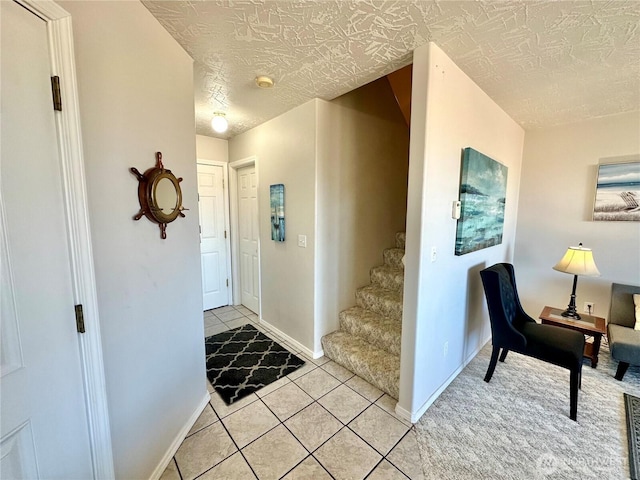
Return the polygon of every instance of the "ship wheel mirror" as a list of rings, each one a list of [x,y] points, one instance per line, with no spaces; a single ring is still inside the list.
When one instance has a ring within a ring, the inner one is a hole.
[[[156,166],[147,170],[142,175],[134,166],[130,170],[139,181],[138,194],[140,210],[132,219],[137,220],[145,216],[151,221],[159,225],[161,233],[161,238],[166,239],[166,226],[180,216],[185,217],[183,211],[187,210],[182,205],[182,193],[180,185],[182,178],[177,178],[170,170],[164,169],[161,152],[156,152]]]

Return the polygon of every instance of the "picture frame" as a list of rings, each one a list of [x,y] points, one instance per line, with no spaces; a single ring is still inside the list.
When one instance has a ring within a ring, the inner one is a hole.
[[[459,197],[461,204],[461,215],[457,222],[455,249],[455,255],[459,256],[493,246],[501,244],[502,240],[505,214],[508,167],[477,151],[467,146],[463,151]]]
[[[285,234],[285,222],[284,199],[284,184],[275,184],[270,186],[270,209],[271,231],[271,240],[278,242],[284,242],[286,237]]]
[[[625,160],[617,162],[603,162],[598,165],[592,218],[593,221],[640,221],[640,157],[631,158],[624,156]]]

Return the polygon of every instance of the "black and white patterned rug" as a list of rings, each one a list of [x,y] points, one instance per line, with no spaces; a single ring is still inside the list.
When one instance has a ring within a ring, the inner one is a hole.
[[[639,449],[640,445],[640,398],[624,393],[625,406],[627,425],[627,431],[629,455],[629,459],[630,479],[637,480],[640,473],[640,453]]]
[[[228,405],[283,377],[302,366],[305,362],[256,329],[253,325],[247,324],[240,327],[205,338],[205,347],[207,376],[213,387]]]

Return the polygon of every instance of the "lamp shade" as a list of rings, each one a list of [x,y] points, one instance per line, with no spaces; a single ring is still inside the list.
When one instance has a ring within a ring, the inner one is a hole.
[[[563,257],[553,268],[558,271],[574,275],[585,276],[599,276],[600,273],[594,262],[592,250],[588,248],[584,248],[581,243],[578,247],[570,246]]]

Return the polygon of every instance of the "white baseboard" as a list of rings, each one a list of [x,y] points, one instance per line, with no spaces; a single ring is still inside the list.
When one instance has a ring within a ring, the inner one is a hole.
[[[210,400],[210,393],[207,391],[205,396],[199,404],[183,427],[179,432],[163,457],[149,478],[149,480],[159,480],[180,446],[195,423]]]
[[[407,410],[399,406],[399,404],[396,404],[395,409],[395,413],[402,418],[412,423],[413,423],[411,413]]]
[[[479,347],[466,358],[465,360],[429,398],[425,402],[421,407],[414,412],[410,412],[396,405],[396,413],[412,423],[416,423],[441,394],[459,374],[477,355],[491,338],[490,334],[487,339],[481,343]]]
[[[281,337],[288,343],[290,343],[294,347],[298,349],[303,353],[313,359],[321,358],[324,354],[322,350],[320,352],[316,352],[306,347],[271,324],[264,319],[260,318],[260,323],[270,330],[276,334]]]

